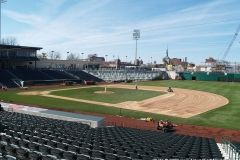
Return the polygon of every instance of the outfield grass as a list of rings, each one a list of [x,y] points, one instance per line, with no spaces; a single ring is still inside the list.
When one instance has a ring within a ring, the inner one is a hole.
[[[108,91],[114,92],[111,94],[98,94],[94,92],[100,91],[104,91],[105,88],[103,87],[89,87],[91,88],[86,88],[74,89],[66,90],[54,91],[49,94],[60,96],[68,97],[72,98],[89,100],[110,103],[114,104],[123,102],[128,101],[139,101],[158,96],[165,93],[161,92],[153,91],[139,90],[131,89],[111,88],[107,88],[107,92]]]
[[[188,123],[207,126],[211,126],[218,127],[236,129],[240,129],[240,83],[234,82],[218,82],[196,81],[151,81],[153,82],[140,83],[143,85],[164,86],[168,86],[180,88],[192,89],[196,90],[209,92],[221,95],[229,99],[229,104],[228,104],[224,106],[201,114],[188,119],[187,118]]]
[[[176,123],[181,123],[199,125],[215,127],[234,129],[240,130],[240,83],[216,82],[190,81],[153,81],[151,82],[141,82],[140,85],[164,86],[169,87],[167,86],[182,88],[191,89],[210,92],[222,95],[229,99],[230,103],[224,107],[218,108],[196,116],[187,119],[147,113],[122,109],[121,112],[123,116],[132,117],[138,118],[151,116],[155,119],[167,119],[172,121]],[[0,98],[7,101],[11,101],[15,103],[26,104],[37,106],[55,109],[62,109],[71,111],[96,112],[106,114],[119,115],[120,109],[116,108],[76,102],[45,97],[37,96],[29,96],[17,95],[19,90],[16,91],[0,92]]]

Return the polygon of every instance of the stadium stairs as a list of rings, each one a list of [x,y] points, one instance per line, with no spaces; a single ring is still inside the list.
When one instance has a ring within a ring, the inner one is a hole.
[[[0,159],[6,158],[11,159],[23,160],[27,159],[32,160],[54,160],[58,159],[77,160],[88,160],[92,159],[97,160],[119,160],[142,159],[146,160],[159,159],[223,159],[222,155],[214,139],[191,136],[181,135],[170,133],[164,133],[153,131],[149,131],[130,128],[118,127],[108,127],[90,128],[88,125],[79,123],[53,119],[19,113],[3,111],[5,112],[0,112]]]

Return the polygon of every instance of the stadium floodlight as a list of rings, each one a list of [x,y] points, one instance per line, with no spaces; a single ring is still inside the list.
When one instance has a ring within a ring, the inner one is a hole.
[[[133,39],[136,40],[136,45],[135,58],[135,63],[137,66],[137,42],[140,38],[140,30],[138,29],[134,29],[133,32]]]
[[[84,56],[84,53],[80,53],[82,54],[82,61],[84,59],[83,54]]]
[[[1,22],[1,18],[2,20],[1,16],[2,18],[2,10],[1,12],[2,8],[2,3],[6,3],[8,1],[6,0],[0,0],[0,44],[2,44],[1,29],[2,31]]]
[[[107,62],[107,59],[108,55],[106,53],[105,57],[106,57],[105,61]]]

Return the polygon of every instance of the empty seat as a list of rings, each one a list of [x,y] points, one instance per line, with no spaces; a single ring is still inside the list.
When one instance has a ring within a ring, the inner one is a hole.
[[[52,148],[50,152],[50,153],[58,158],[61,158],[59,159],[63,158],[63,150],[62,150],[58,148]]]
[[[75,153],[71,152],[63,152],[63,158],[69,160],[75,160],[77,156]]]
[[[40,145],[39,147],[39,151],[45,155],[50,154],[50,152],[52,148],[49,146],[44,145]]]
[[[170,133],[163,133],[152,131],[146,131],[132,128],[118,127],[107,127],[91,128],[87,125],[78,123],[41,117],[19,113],[11,112],[0,112],[0,123],[6,127],[3,134],[0,134],[0,152],[2,157],[6,157],[6,155],[16,157],[21,160],[26,159],[86,159],[129,159],[185,159],[189,158],[196,159],[202,158],[203,159],[222,159],[222,155],[214,139],[205,138],[192,136],[188,136]]]
[[[77,160],[90,160],[90,156],[89,155],[79,154],[77,156]]]
[[[16,148],[16,153],[17,157],[19,160],[23,160],[28,159],[28,150],[22,148],[18,148],[17,150]]]
[[[40,160],[42,156],[39,152],[34,152],[36,151],[32,152],[29,152],[29,159],[32,160]]]
[[[99,158],[104,159],[105,157],[105,155],[102,151],[92,150],[92,157],[97,158]]]
[[[42,156],[42,160],[56,160],[58,159],[54,156],[50,155],[44,155],[46,156]]]

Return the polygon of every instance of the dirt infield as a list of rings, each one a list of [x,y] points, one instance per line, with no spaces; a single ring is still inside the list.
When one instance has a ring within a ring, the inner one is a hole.
[[[183,89],[174,88],[174,93],[169,93],[144,100],[140,101],[128,101],[116,104],[95,101],[65,97],[61,96],[51,95],[51,91],[68,90],[70,89],[64,89],[45,91],[22,92],[18,94],[25,95],[39,95],[47,97],[56,98],[74,101],[94,104],[121,108],[141,111],[166,115],[184,118],[188,118],[202,113],[225,105],[229,103],[228,99],[222,96],[211,93],[193,90]],[[167,88],[166,87],[146,86],[138,86],[138,89],[142,90],[146,90],[166,92]],[[109,85],[108,88],[116,88],[135,89],[135,86],[131,85],[123,85],[118,84],[114,85]],[[79,89],[84,87],[79,87],[77,88],[69,88],[72,89]]]

